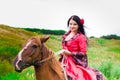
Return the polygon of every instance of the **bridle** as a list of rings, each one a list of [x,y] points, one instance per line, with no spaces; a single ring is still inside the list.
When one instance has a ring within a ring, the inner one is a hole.
[[[40,50],[41,52],[40,53],[42,56],[40,60],[36,60],[32,62],[32,65],[39,66],[37,65],[42,65],[44,63],[48,61],[54,57],[55,57],[54,54],[52,54],[46,58],[43,59],[44,54],[43,53],[43,49],[42,49],[44,45],[42,43]]]
[[[36,62],[32,64],[36,65],[41,65],[46,62],[53,58],[53,55],[51,55],[51,56],[41,60],[37,61],[34,61]]]

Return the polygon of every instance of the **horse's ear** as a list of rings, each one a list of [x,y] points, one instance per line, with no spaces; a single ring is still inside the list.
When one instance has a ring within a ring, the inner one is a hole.
[[[40,39],[42,43],[46,42],[49,38],[50,36],[48,34],[47,36],[40,38]]]

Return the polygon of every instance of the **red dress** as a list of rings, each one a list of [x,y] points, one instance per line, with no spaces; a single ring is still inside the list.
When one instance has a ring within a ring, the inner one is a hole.
[[[69,55],[71,56],[65,56],[64,61],[64,65],[66,65],[65,69],[66,67],[66,72],[68,76],[72,77],[72,80],[96,80],[96,74],[91,70],[87,68],[87,61],[84,62],[84,59],[82,63],[81,61],[83,60],[80,60],[81,64],[80,62],[80,66],[79,64],[76,64],[76,60],[72,57],[74,56]],[[86,41],[87,41],[85,36],[83,34],[79,33],[78,33],[71,38],[70,40],[66,41],[65,40],[65,39],[70,32],[66,33],[64,36],[63,34],[62,45],[63,49],[69,50],[70,51],[74,54],[76,55],[78,53],[83,53],[81,54],[86,55]],[[84,65],[85,63],[85,67]]]

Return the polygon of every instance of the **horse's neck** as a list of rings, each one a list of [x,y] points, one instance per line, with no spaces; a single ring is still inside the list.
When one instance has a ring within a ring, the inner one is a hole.
[[[44,62],[42,65],[36,66],[35,65],[35,69],[36,79],[39,80],[64,80],[64,78],[61,67],[59,63],[54,56],[53,58],[52,58],[48,61]],[[48,55],[52,53],[53,55],[53,52],[48,49],[48,48],[44,46],[43,53],[43,54],[47,55],[48,58]]]
[[[51,80],[49,79],[51,75],[50,74],[48,63],[47,61],[46,63],[42,63],[44,64],[38,66],[34,66],[35,70],[36,78],[36,80]]]

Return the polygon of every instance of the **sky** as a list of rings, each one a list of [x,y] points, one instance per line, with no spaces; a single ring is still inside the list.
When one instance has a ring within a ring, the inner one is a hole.
[[[73,15],[78,15],[79,17],[84,19],[85,25],[84,23],[85,27],[86,35],[88,36],[92,36],[99,37],[105,35],[115,34],[120,35],[120,4],[119,6],[120,1],[118,0],[0,0],[0,24],[3,24],[8,25],[13,27],[30,28],[50,29],[55,30],[68,30],[67,25],[67,20]]]

